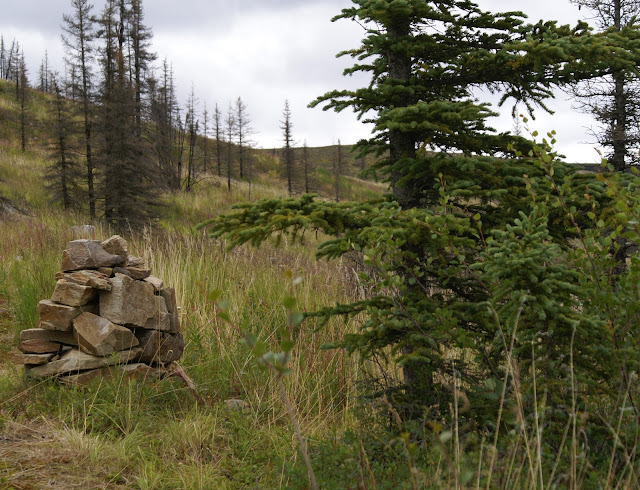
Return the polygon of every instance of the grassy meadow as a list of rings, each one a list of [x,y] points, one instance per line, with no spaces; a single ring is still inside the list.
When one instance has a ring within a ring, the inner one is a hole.
[[[88,222],[85,214],[61,211],[45,191],[44,172],[47,164],[45,96],[34,92],[29,104],[31,122],[26,153],[20,150],[12,85],[0,82],[0,196],[7,205],[0,217],[0,440],[0,488],[306,488],[307,475],[292,428],[272,375],[255,361],[249,349],[241,342],[242,332],[252,333],[275,346],[278,329],[287,325],[288,312],[283,303],[285,296],[294,295],[300,311],[352,300],[361,294],[353,264],[348,260],[329,262],[314,259],[314,246],[320,238],[311,235],[306,245],[284,243],[258,248],[242,247],[229,252],[222,242],[210,239],[193,228],[200,221],[230,210],[234,203],[287,194],[277,156],[267,151],[255,153],[255,176],[251,183],[234,181],[230,194],[223,179],[206,174],[192,191],[166,196],[163,218],[148,228],[128,235],[130,253],[144,257],[156,276],[176,289],[186,347],[180,364],[192,380],[205,403],[199,402],[179,379],[169,378],[154,382],[102,379],[87,387],[70,388],[53,381],[26,378],[23,368],[10,362],[10,353],[16,349],[20,330],[37,326],[37,301],[51,296],[64,247],[75,237],[70,227]],[[343,351],[321,348],[355,327],[353,322],[337,319],[320,329],[310,320],[300,328],[284,382],[304,435],[322,488],[361,487],[364,481],[379,481],[381,488],[397,488],[407,481],[406,464],[389,474],[387,468],[362,460],[360,434],[366,423],[359,395],[360,364]],[[340,185],[350,199],[363,199],[382,194],[385,186],[353,177],[346,175]],[[329,199],[334,189],[329,171],[319,171],[315,189]],[[216,314],[222,301],[233,323],[220,320]],[[94,238],[103,240],[113,233],[97,224]],[[213,290],[222,293],[218,304],[209,299]]]
[[[258,150],[253,155],[251,182],[234,181],[229,193],[224,178],[205,173],[191,190],[165,196],[161,219],[126,236],[131,254],[144,257],[154,274],[176,290],[185,342],[184,356],[179,363],[195,385],[195,394],[176,376],[152,381],[116,379],[96,380],[86,387],[69,387],[54,380],[33,380],[9,360],[23,329],[36,327],[38,300],[51,297],[65,244],[76,237],[71,226],[88,223],[87,212],[64,212],[45,191],[47,97],[34,91],[29,103],[31,122],[26,153],[20,150],[13,86],[0,80],[0,490],[45,488],[230,489],[310,488],[307,469],[286,404],[290,402],[321,489],[478,488],[636,488],[640,431],[625,426],[629,414],[621,412],[607,436],[614,449],[610,454],[588,452],[586,422],[573,420],[562,434],[546,435],[536,412],[534,427],[522,422],[520,430],[484,432],[460,422],[459,411],[466,410],[463,387],[454,387],[450,417],[425,421],[411,430],[421,436],[413,439],[398,414],[383,398],[371,399],[372,381],[384,377],[400,379],[400,370],[377,358],[366,362],[328,345],[357,330],[364,318],[335,317],[323,327],[310,317],[293,331],[295,342],[283,381],[287,399],[279,392],[278,377],[262,367],[241,339],[250,333],[277,351],[281,331],[289,325],[291,296],[300,312],[365,298],[368,290],[359,280],[360,260],[349,255],[334,261],[315,260],[314,253],[323,236],[306,236],[306,243],[272,242],[255,249],[246,245],[232,250],[194,228],[198,223],[231,210],[234,203],[286,196],[286,183],[277,150]],[[385,185],[357,177],[357,164],[352,155],[339,185],[343,199],[364,200],[383,195]],[[336,147],[309,149],[316,159],[312,190],[327,200],[336,196],[330,158]],[[505,419],[525,421],[521,403],[519,411],[495,413],[496,427]],[[557,454],[542,453],[545,436],[562,440]],[[103,240],[114,233],[97,222],[94,239]],[[592,463],[607,460],[608,472]]]

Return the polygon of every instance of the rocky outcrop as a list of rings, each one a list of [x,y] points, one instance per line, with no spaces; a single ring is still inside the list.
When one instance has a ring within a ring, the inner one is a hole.
[[[38,377],[56,377],[67,384],[84,384],[97,377],[111,377],[117,375],[128,377],[155,378],[162,375],[168,365],[181,357],[184,347],[180,326],[175,290],[166,287],[160,278],[153,276],[142,258],[129,255],[127,241],[116,235],[101,243],[96,240],[73,240],[63,252],[62,269],[55,277],[57,281],[51,298],[40,301],[38,305],[39,320],[37,327],[23,330],[20,335],[19,352],[14,353],[12,359],[16,363],[25,365],[28,373]]]

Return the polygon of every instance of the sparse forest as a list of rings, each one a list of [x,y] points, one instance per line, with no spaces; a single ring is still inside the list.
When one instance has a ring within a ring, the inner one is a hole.
[[[281,136],[281,147],[257,148],[252,110],[241,94],[228,101],[202,100],[193,83],[186,101],[178,101],[174,68],[153,51],[153,27],[145,23],[143,0],[107,0],[99,12],[86,0],[71,0],[61,21],[65,71],[54,71],[50,52],[41,53],[40,67],[28,68],[20,41],[0,37],[0,347],[0,488],[45,488],[637,488],[640,484],[640,390],[640,192],[637,168],[637,89],[640,61],[640,25],[636,25],[637,1],[571,0],[596,21],[593,28],[579,18],[573,27],[550,20],[531,23],[519,12],[490,13],[470,1],[348,0],[333,20],[363,26],[361,43],[338,54],[351,62],[344,75],[365,74],[364,86],[309,95],[310,106],[324,111],[352,111],[374,126],[370,137],[349,146],[339,134],[329,147],[308,147],[288,98],[272,123]],[[180,378],[138,379],[111,374],[77,386],[39,377],[11,361],[24,331],[38,324],[38,301],[50,296],[60,269],[59,256],[72,238],[104,239],[116,233],[127,237],[131,251],[175,289],[185,345]],[[592,134],[606,150],[601,166],[587,169],[564,161],[555,151],[556,133],[527,132],[527,124],[538,112],[554,110],[554,94],[562,89],[601,124]],[[491,116],[512,110],[519,121],[514,133],[491,129]],[[501,95],[497,107],[477,99],[478,89]]]

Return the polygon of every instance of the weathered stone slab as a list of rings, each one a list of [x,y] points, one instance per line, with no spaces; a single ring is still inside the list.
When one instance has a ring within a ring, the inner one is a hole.
[[[43,365],[34,367],[30,369],[30,373],[41,377],[53,376],[76,371],[81,371],[114,365],[126,363],[138,356],[140,353],[140,349],[136,347],[132,349],[118,352],[106,357],[99,357],[84,353],[77,349],[73,349],[61,356],[59,360],[52,361]]]
[[[102,246],[105,251],[111,254],[116,255],[122,257],[123,261],[121,265],[127,265],[128,249],[128,245],[125,239],[118,235],[114,235],[102,242]]]
[[[15,364],[32,365],[43,365],[49,362],[53,358],[55,354],[51,353],[39,354],[14,353],[11,358]]]
[[[164,298],[160,296],[153,296],[156,304],[156,309],[153,317],[146,322],[143,328],[153,330],[166,331],[170,331],[171,327],[171,316],[168,312]]]
[[[56,353],[61,349],[61,344],[44,340],[38,339],[22,340],[18,346],[19,350],[24,353],[31,354]]]
[[[115,267],[113,270],[114,274],[123,274],[136,280],[141,280],[145,279],[151,275],[151,270],[147,268],[141,267],[132,267],[126,266],[128,267]]]
[[[57,377],[57,379],[64,384],[71,386],[81,386],[88,385],[93,380],[99,378],[103,378],[107,379],[112,377],[112,367],[103,367],[101,368],[93,369],[80,372],[80,373]]]
[[[100,291],[99,306],[100,316],[116,324],[144,327],[148,320],[155,315],[157,308],[153,286],[143,281],[136,281],[123,274],[117,274],[111,279],[112,291]]]
[[[55,289],[51,299],[54,302],[70,306],[83,306],[91,302],[96,296],[96,290],[89,286],[85,286],[72,282],[61,279],[57,281]]]
[[[155,330],[148,330],[136,329],[135,333],[140,343],[139,345],[142,350],[137,360],[140,362],[151,363],[166,363],[178,360],[182,355],[184,348],[184,341],[181,334],[171,334],[165,333]]]
[[[126,379],[154,379],[161,378],[166,372],[162,369],[158,369],[142,363],[135,363],[116,366],[104,367],[66,376],[62,376],[57,379],[63,383],[68,385],[77,386],[87,385],[93,380],[97,378],[109,379],[120,376]]]
[[[111,287],[111,284],[107,275],[95,270],[83,270],[70,273],[57,272],[55,278],[58,280],[63,279],[63,280],[85,286],[89,286],[95,289],[110,291]]]
[[[111,267],[124,263],[123,257],[106,252],[99,241],[83,239],[71,241],[63,252],[62,271],[66,272],[84,269],[96,269],[100,267]]]
[[[126,266],[125,268],[129,273],[130,277],[137,280],[142,280],[148,278],[151,274],[151,270],[143,266]]]
[[[72,329],[72,320],[82,313],[87,312],[95,313],[97,309],[96,304],[89,304],[78,307],[70,306],[57,303],[50,300],[41,300],[38,305],[39,321],[39,328],[50,330],[69,331]]]
[[[107,356],[113,353],[134,347],[138,344],[138,340],[129,329],[113,323],[106,319],[90,313],[83,313],[73,321],[74,333],[76,339],[80,350],[86,353],[97,356]]]
[[[77,345],[73,332],[70,327],[69,331],[61,331],[38,328],[26,329],[21,331],[20,336],[21,341],[38,340],[42,341],[55,342],[68,345]],[[71,322],[69,324],[71,328]]]
[[[149,276],[145,278],[144,277],[144,281],[149,283],[153,285],[155,291],[158,292],[162,289],[164,285],[163,280],[159,278],[152,275]]]
[[[171,319],[169,333],[179,333],[181,329],[180,326],[179,314],[178,312],[176,294],[174,288],[165,288],[160,291],[159,295],[164,298],[166,305],[168,311],[171,316]]]

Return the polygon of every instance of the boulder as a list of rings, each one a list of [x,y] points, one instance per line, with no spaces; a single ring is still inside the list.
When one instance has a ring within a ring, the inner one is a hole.
[[[111,254],[119,256],[123,259],[122,265],[127,265],[128,249],[128,245],[125,239],[118,235],[114,235],[102,242],[102,246],[105,251]]]
[[[70,306],[83,306],[91,302],[96,296],[96,290],[89,286],[85,286],[72,282],[61,279],[57,281],[55,289],[51,299],[54,302]]]
[[[138,362],[151,363],[167,363],[178,360],[182,355],[184,348],[184,341],[181,334],[173,334],[165,333],[155,330],[150,330],[136,329],[135,334],[139,341],[141,352],[137,359]]]
[[[138,340],[129,329],[113,323],[106,319],[90,313],[83,313],[73,321],[74,333],[76,340],[81,351],[96,356],[107,356],[113,353],[134,347],[138,344]]]
[[[179,314],[178,312],[176,294],[174,288],[165,288],[160,291],[159,295],[164,298],[166,305],[168,311],[171,316],[171,320],[169,332],[172,333],[179,333],[181,329],[180,326]]]
[[[168,312],[164,298],[160,296],[153,296],[156,303],[156,309],[153,317],[146,322],[143,328],[153,330],[166,331],[170,331],[171,327],[171,316]]]
[[[57,353],[61,348],[61,344],[40,339],[32,339],[28,340],[24,340],[18,345],[18,349],[23,353],[32,354]]]
[[[20,332],[20,337],[21,341],[37,340],[41,341],[56,342],[62,344],[71,345],[75,346],[77,343],[71,328],[68,331],[61,331],[39,328],[32,329],[26,329]],[[71,320],[68,324],[71,326]]]
[[[110,278],[111,277],[113,276],[113,268],[109,267],[101,267],[97,269],[95,269],[99,272]]]
[[[71,241],[63,252],[62,269],[65,272],[83,269],[96,269],[100,267],[112,267],[124,263],[123,257],[109,253],[103,249],[102,245],[99,241],[83,239]]]
[[[39,321],[38,327],[42,329],[64,331],[70,331],[72,328],[72,320],[84,312],[89,312],[94,313],[98,307],[94,304],[89,304],[78,307],[70,306],[56,303],[50,300],[41,300],[38,305]]]
[[[144,327],[148,320],[155,315],[157,308],[153,286],[147,282],[134,280],[124,274],[117,274],[111,279],[112,287],[111,291],[101,291],[99,297],[99,310],[101,316],[116,324]]]
[[[98,357],[87,354],[77,349],[73,349],[61,356],[60,359],[52,361],[42,365],[31,368],[29,372],[37,376],[53,376],[76,371],[80,371],[99,368],[117,364],[121,364],[129,362],[140,354],[140,349],[136,347],[134,349],[117,352],[110,356],[104,357]]]
[[[68,282],[72,282],[80,285],[92,287],[92,288],[96,289],[109,291],[111,288],[111,284],[108,276],[98,271],[92,270],[83,270],[69,273],[58,272],[55,277],[58,280],[62,279]]]
[[[50,361],[54,356],[55,354],[52,353],[38,354],[14,353],[11,358],[15,364],[32,365],[44,365]]]

